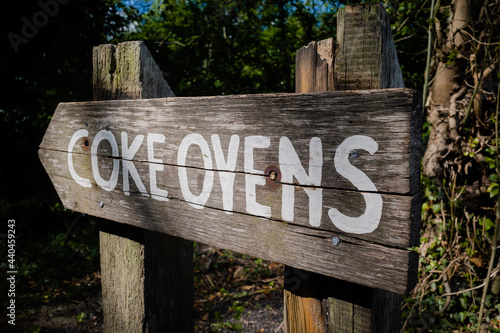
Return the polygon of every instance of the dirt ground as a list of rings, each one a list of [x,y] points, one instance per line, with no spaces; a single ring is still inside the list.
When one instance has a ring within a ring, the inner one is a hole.
[[[283,266],[261,260],[203,246],[196,248],[195,273],[195,299],[194,308],[195,332],[267,332],[276,333],[283,332]],[[56,332],[66,333],[103,332],[102,304],[100,294],[100,279],[99,272],[94,272],[75,282],[81,284],[81,295],[92,295],[83,300],[63,298],[28,309],[19,309],[16,318],[16,326],[8,325],[5,318],[0,319],[0,332],[31,333]]]
[[[7,327],[5,332],[39,332],[76,333],[93,332],[98,333],[103,332],[101,303],[99,298],[89,299],[83,302],[70,302],[53,305],[48,305],[40,307],[35,314],[20,317],[16,321],[16,327]],[[234,311],[224,302],[217,302],[210,305],[219,310],[221,317],[217,318],[212,318],[196,311],[195,316],[195,332],[234,332],[239,330],[231,328],[230,324],[240,324],[241,332],[269,332],[274,333],[283,332],[282,328],[283,312],[282,292],[276,291],[258,299],[258,301],[249,301],[239,320],[234,319]]]

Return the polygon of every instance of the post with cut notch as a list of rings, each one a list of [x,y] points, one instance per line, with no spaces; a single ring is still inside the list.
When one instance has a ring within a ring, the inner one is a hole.
[[[105,332],[192,332],[194,328],[193,310],[194,292],[192,259],[193,255],[193,243],[187,240],[134,226],[101,219],[98,223],[100,227],[100,245],[102,288],[102,298]],[[165,80],[146,46],[143,42],[125,42],[117,45],[105,44],[93,48],[93,80],[94,100],[113,100],[158,98],[175,96]],[[101,208],[105,205],[102,201]]]
[[[317,92],[339,90],[359,90],[397,88],[403,88],[404,84],[390,27],[389,17],[381,4],[371,5],[347,6],[339,10],[337,21],[337,37],[336,42],[331,38],[317,42],[313,42],[297,51],[296,58],[296,93]],[[401,296],[392,292],[376,289],[286,266],[285,271],[284,316],[286,331],[290,333],[301,332],[378,332],[383,333],[400,331]],[[420,215],[419,175],[420,163],[418,156],[410,164],[410,189],[409,193],[412,197],[412,228],[408,242],[408,247],[419,245]],[[419,123],[417,120],[413,146],[419,150],[420,145]],[[409,275],[416,279],[416,262],[418,255],[414,252]],[[339,239],[334,237],[331,246],[339,246]]]

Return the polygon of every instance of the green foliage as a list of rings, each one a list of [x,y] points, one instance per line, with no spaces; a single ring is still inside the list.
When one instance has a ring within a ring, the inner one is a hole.
[[[32,328],[25,332],[26,333],[38,333],[40,332],[42,328],[40,326],[36,325],[32,327]]]
[[[451,49],[448,54],[447,56],[447,60],[446,64],[448,65],[452,65],[457,59],[459,54],[458,50],[454,49]]]
[[[242,332],[242,325],[239,321],[241,320],[242,315],[245,310],[244,306],[240,305],[239,301],[234,301],[232,305],[229,308],[230,311],[233,312],[233,318],[229,321],[225,321],[223,316],[218,312],[215,313],[215,317],[217,321],[216,323],[212,323],[210,326],[213,332],[222,331],[220,330],[229,329],[235,332]]]
[[[398,54],[398,57],[406,87],[415,89],[421,91],[424,84],[425,58],[425,54],[427,47],[427,31],[429,12],[429,2],[421,0],[415,1],[383,1],[388,13],[391,17],[391,25],[395,43]]]
[[[490,96],[488,101],[483,101],[482,110],[474,109],[475,114],[457,129],[458,141],[454,143],[445,143],[450,145],[442,162],[444,172],[438,175],[438,183],[433,179],[423,176],[422,181],[423,198],[422,215],[422,231],[419,267],[419,283],[410,296],[406,298],[403,310],[404,332],[439,331],[482,331],[487,328],[491,331],[500,331],[499,296],[485,286],[486,277],[498,271],[498,256],[493,256],[492,246],[494,242],[495,223],[499,220],[495,215],[498,196],[499,178],[497,164],[498,153],[496,149],[494,101],[499,97],[491,91],[491,87],[482,89],[484,94]],[[448,44],[436,52],[439,59],[448,66],[464,66],[465,72],[466,59],[474,59],[474,78],[465,75],[456,82],[465,86],[469,83],[470,88],[467,94],[471,94],[481,70],[479,59],[480,53],[468,54],[462,49],[455,49],[452,44]],[[446,33],[445,28],[450,21],[450,1],[437,1],[438,6],[433,22],[439,23],[440,33]],[[475,36],[487,36],[493,32],[485,27],[486,21],[472,23],[467,29]],[[467,96],[462,102],[465,106],[457,106],[463,114],[457,118],[464,117],[466,105],[473,105]],[[424,123],[424,145],[429,144],[429,125]],[[471,49],[484,51],[485,45],[478,45],[476,40],[471,40]],[[489,267],[490,262],[495,263],[492,271]],[[498,12],[488,14],[498,18]],[[468,83],[459,80],[469,77]],[[481,304],[484,296],[484,312]]]
[[[461,201],[464,190],[463,186],[445,182],[442,186],[438,186],[433,179],[422,177],[423,193],[422,220],[424,222],[421,241],[419,267],[419,283],[411,295],[404,299],[403,318],[404,332],[439,331],[446,331],[460,327],[464,330],[473,331],[477,328],[478,314],[482,291],[480,287],[487,269],[489,245],[494,233],[494,222],[490,217],[477,215],[468,211]],[[500,314],[496,306],[500,301],[498,296],[490,294],[486,299],[486,320],[492,324],[491,328],[497,327]]]
[[[85,313],[83,312],[82,312],[78,314],[77,317],[77,321],[78,323],[82,322],[85,317]]]
[[[217,0],[180,2],[171,0],[154,2],[150,10],[142,15],[137,23],[137,27],[122,38],[144,40],[162,69],[166,71],[167,80],[177,95],[211,95],[266,92],[292,92],[294,85],[294,55],[296,50],[314,40],[331,37],[334,32],[333,18],[335,14],[329,2],[275,0],[266,1],[246,0],[222,1]]]
[[[73,224],[72,228],[56,234],[52,233],[34,235],[28,230],[21,229],[23,237],[38,240],[29,244],[22,243],[17,247],[16,266],[20,283],[16,288],[18,292],[16,298],[26,309],[41,303],[47,303],[55,300],[66,299],[80,299],[87,296],[81,292],[79,287],[68,283],[73,279],[82,277],[94,272],[99,263],[99,256],[96,230],[85,225],[89,221],[80,221],[80,224]],[[0,267],[6,270],[5,263],[0,263]],[[0,283],[4,287],[4,280]]]
[[[452,170],[450,174],[443,178],[443,183],[438,185],[434,179],[423,176],[421,181],[423,197],[422,214],[423,227],[420,250],[419,275],[419,284],[409,297],[405,298],[403,310],[404,332],[437,331],[446,331],[459,328],[469,331],[476,331],[482,292],[481,284],[486,274],[495,224],[493,216],[488,208],[472,210],[463,199],[468,195],[467,179],[463,180]],[[496,151],[494,143],[485,140],[484,134],[474,129],[464,129],[465,134],[463,156],[469,158],[470,164],[475,163],[477,154],[484,157],[485,168],[490,170],[488,191],[490,199],[498,196],[498,175],[496,171]],[[490,323],[492,332],[499,329],[498,322],[500,314],[496,306],[500,300],[498,295],[488,294],[485,300],[485,320]],[[483,207],[494,207],[494,201],[483,201]],[[427,128],[424,124],[424,142],[427,141]],[[487,127],[483,131],[492,129]]]

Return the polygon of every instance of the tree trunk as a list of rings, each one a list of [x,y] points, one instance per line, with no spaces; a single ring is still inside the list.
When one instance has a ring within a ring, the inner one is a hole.
[[[483,104],[484,98],[483,89],[484,83],[491,79],[491,74],[498,66],[498,56],[491,55],[483,68],[483,62],[485,55],[483,45],[488,42],[489,34],[487,24],[487,19],[498,20],[498,14],[494,14],[491,8],[499,7],[489,1],[471,0],[453,0],[451,7],[450,18],[440,18],[438,10],[436,22],[436,44],[433,59],[434,75],[429,96],[426,102],[430,132],[429,141],[423,159],[423,173],[430,177],[437,177],[439,185],[442,179],[468,174],[468,167],[474,166],[480,169],[480,164],[484,162],[483,154],[479,154],[471,160],[464,158],[470,151],[470,147],[464,134],[463,127],[475,128],[475,122],[479,125],[486,122]],[[477,198],[480,193],[485,193],[488,181],[483,175],[468,175],[467,195]],[[477,85],[477,91],[473,97],[474,89]],[[486,14],[485,7],[489,7]]]
[[[460,139],[458,132],[458,126],[465,113],[463,108],[459,108],[459,101],[466,98],[467,89],[464,78],[467,60],[458,58],[457,52],[464,54],[470,51],[469,37],[464,32],[470,29],[469,24],[472,18],[470,10],[466,0],[454,0],[452,6],[452,11],[448,26],[443,27],[439,24],[437,30],[437,42],[438,46],[434,58],[437,65],[427,104],[429,105],[428,121],[431,129],[429,141],[423,160],[423,169],[425,174],[430,177],[443,174],[443,159],[451,153],[455,154],[459,153]]]

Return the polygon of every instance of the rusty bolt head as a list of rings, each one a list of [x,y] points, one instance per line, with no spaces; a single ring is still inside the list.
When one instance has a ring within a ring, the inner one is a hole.
[[[263,174],[267,176],[266,181],[266,185],[270,186],[272,188],[277,188],[281,186],[280,182],[281,178],[280,170],[277,166],[271,165],[269,165],[265,170]]]

